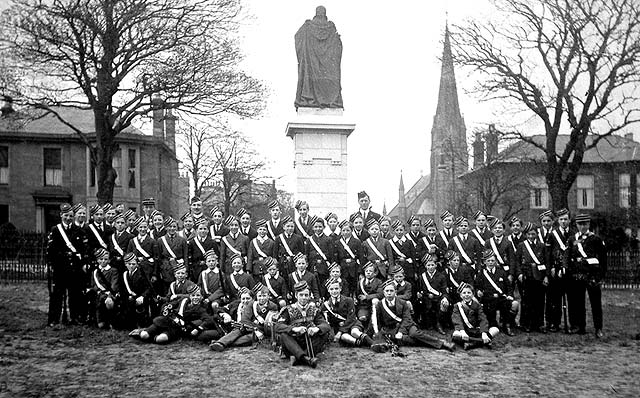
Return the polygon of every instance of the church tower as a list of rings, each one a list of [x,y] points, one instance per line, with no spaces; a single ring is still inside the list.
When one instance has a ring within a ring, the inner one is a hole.
[[[465,124],[461,114],[458,98],[448,26],[445,31],[438,102],[431,132],[431,145],[430,168],[431,175],[430,186],[433,196],[435,210],[437,214],[446,208],[455,214],[463,200],[462,184],[457,177],[468,170],[468,157]]]

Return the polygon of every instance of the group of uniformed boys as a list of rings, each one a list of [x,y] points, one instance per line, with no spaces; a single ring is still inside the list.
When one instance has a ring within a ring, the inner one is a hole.
[[[466,349],[488,345],[500,331],[511,336],[517,326],[526,332],[558,332],[563,323],[570,333],[585,334],[585,291],[590,297],[596,336],[602,337],[601,282],[607,267],[603,241],[589,230],[590,222],[588,215],[576,215],[573,229],[567,209],[541,212],[538,226],[513,218],[506,223],[479,210],[473,216],[474,228],[470,230],[469,219],[443,211],[440,231],[434,221],[411,216],[406,223],[381,216],[371,210],[369,196],[363,191],[358,194],[359,210],[341,222],[333,212],[323,217],[311,216],[306,201],[295,202],[295,216],[282,215],[278,201],[268,203],[270,218],[252,222],[251,213],[243,208],[235,215],[226,215],[216,206],[205,216],[201,199],[193,197],[189,211],[177,220],[155,209],[154,199],[144,199],[140,216],[120,205],[91,206],[89,213],[83,204],[61,206],[61,221],[49,234],[47,258],[50,269],[49,325],[57,329],[68,308],[69,324],[91,324],[103,328],[133,329],[131,336],[141,340],[163,344],[181,337],[207,342],[215,352],[234,346],[255,344],[267,339],[295,364],[317,366],[316,355],[330,339],[348,346],[367,346],[378,352],[389,350],[397,354],[399,345],[420,345],[451,350],[457,342]],[[451,343],[439,337],[451,330]]]

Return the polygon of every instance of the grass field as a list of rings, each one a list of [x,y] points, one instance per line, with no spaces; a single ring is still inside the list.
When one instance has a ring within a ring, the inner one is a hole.
[[[321,355],[318,368],[291,367],[267,347],[239,348],[217,353],[195,342],[182,341],[166,346],[147,345],[131,339],[123,331],[102,331],[76,326],[57,331],[45,328],[48,299],[45,284],[0,284],[0,397],[251,397],[256,396],[283,397],[287,396],[332,397],[492,396],[501,397],[555,396],[574,397],[640,396],[639,364],[640,342],[634,338],[640,330],[640,291],[604,291],[605,337],[597,341],[593,336],[592,324],[588,323],[589,334],[582,336],[558,334],[539,335],[519,333],[514,337],[498,336],[492,350],[457,351],[453,353],[417,348],[402,347],[407,357],[397,358],[363,349],[347,349],[332,345]]]

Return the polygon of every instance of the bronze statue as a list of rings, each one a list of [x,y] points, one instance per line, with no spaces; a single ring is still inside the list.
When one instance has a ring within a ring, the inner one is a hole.
[[[326,8],[319,5],[316,9],[316,14],[312,20],[306,20],[295,35],[295,44],[298,62],[298,82],[295,103],[296,110],[300,107],[323,108],[344,108],[341,93],[341,74],[340,67],[342,51],[342,43],[334,23],[328,20],[326,14]]]

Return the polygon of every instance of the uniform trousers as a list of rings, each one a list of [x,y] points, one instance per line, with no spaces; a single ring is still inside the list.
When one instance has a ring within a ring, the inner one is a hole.
[[[570,284],[570,288],[568,296],[568,307],[570,323],[572,327],[576,327],[583,330],[586,326],[585,293],[589,295],[594,325],[595,330],[603,329],[603,320],[601,298],[601,288],[599,284],[590,282],[586,279],[573,279]]]

